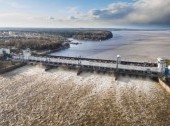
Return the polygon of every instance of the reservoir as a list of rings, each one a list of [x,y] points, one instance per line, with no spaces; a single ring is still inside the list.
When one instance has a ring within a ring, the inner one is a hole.
[[[70,48],[53,53],[50,55],[59,56],[68,56],[77,57],[79,56],[91,58],[114,59],[118,53],[119,54],[125,59],[134,60],[156,60],[157,57],[164,56],[169,57],[167,53],[170,53],[170,47],[166,46],[170,43],[170,32],[168,31],[132,31],[123,30],[119,31],[112,31],[113,35],[113,38],[105,41],[84,41],[72,40],[74,41],[82,44],[74,45],[76,44],[71,44]]]

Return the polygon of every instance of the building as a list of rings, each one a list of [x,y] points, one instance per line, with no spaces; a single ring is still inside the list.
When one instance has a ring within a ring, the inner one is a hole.
[[[158,62],[158,69],[161,74],[162,72],[162,76],[163,75],[165,80],[170,80],[170,60],[165,58],[160,58],[156,59],[158,60],[157,64]]]
[[[3,53],[10,54],[10,49],[4,48],[0,48],[0,55],[1,55],[5,54]]]
[[[28,59],[31,55],[31,51],[28,47],[26,50],[23,50],[24,59]]]
[[[166,59],[164,58],[157,58],[158,68],[160,73],[165,73],[166,63]]]

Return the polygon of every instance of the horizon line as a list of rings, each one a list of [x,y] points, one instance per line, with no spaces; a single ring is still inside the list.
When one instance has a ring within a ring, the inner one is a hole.
[[[145,28],[147,27],[141,28],[129,28],[125,27],[121,28],[122,27],[115,27],[117,28],[113,27],[85,27],[87,28],[83,27],[85,28],[81,27],[77,28],[79,27],[0,27],[0,31],[2,29],[118,29],[122,30],[120,29],[124,30],[122,29],[127,30],[170,30],[170,28],[152,28],[154,27],[150,28]]]

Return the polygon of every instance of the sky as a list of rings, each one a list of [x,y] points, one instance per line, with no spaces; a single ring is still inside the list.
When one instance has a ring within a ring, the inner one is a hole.
[[[170,28],[170,0],[0,0],[0,27],[23,27],[56,28],[155,28]]]

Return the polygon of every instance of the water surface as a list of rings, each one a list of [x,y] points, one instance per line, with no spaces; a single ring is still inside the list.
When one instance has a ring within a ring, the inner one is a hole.
[[[113,38],[105,41],[78,41],[83,44],[76,45],[72,45],[69,49],[62,50],[58,52],[53,53],[50,55],[61,56],[72,56],[79,57],[77,56],[88,57],[93,57],[91,58],[97,57],[107,59],[112,59],[118,54],[120,54],[125,57],[129,57],[134,58],[134,56],[139,56],[144,57],[149,54],[151,56],[149,57],[156,56],[154,57],[163,56],[168,56],[168,53],[170,53],[169,48],[166,48],[168,44],[170,48],[170,32],[168,31],[112,31],[113,35]],[[159,51],[157,51],[157,47],[158,49],[160,47]],[[157,46],[156,48],[155,46],[156,44]],[[161,46],[165,46],[165,48],[163,47]],[[161,51],[164,50],[164,52]]]

